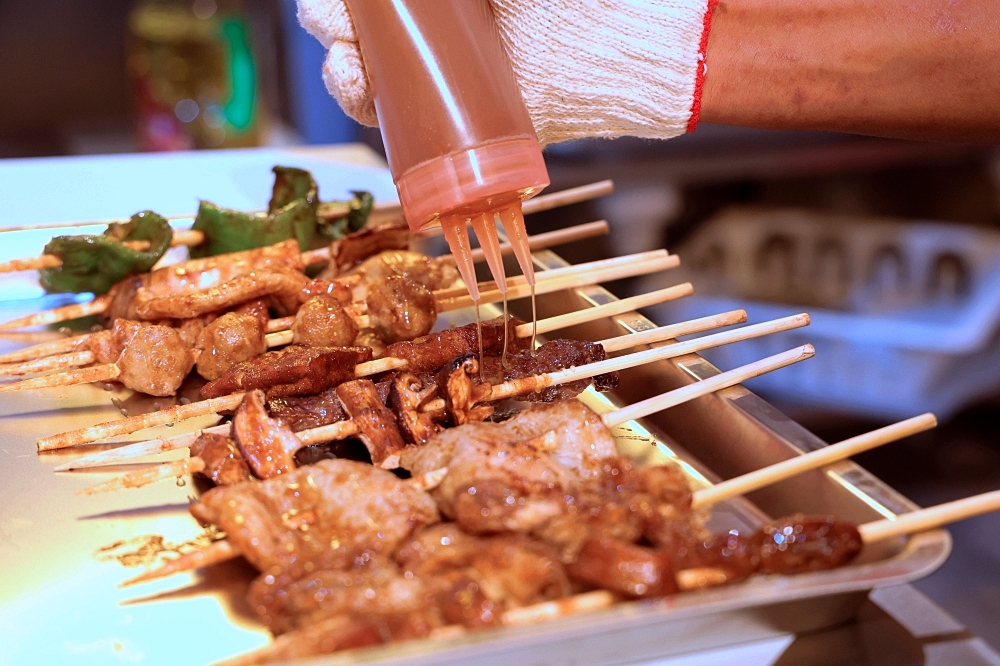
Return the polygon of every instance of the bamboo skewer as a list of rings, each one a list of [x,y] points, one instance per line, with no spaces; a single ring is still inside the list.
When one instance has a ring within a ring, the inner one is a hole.
[[[522,203],[522,213],[528,214],[583,201],[601,196],[614,190],[612,181],[607,180],[588,185],[540,196]],[[63,263],[58,256],[44,254],[36,258],[18,259],[0,263],[0,273],[34,270],[58,267]],[[200,245],[205,239],[204,232],[195,230],[173,230],[170,247]],[[552,240],[544,240],[533,250],[596,235],[602,233],[592,226],[581,236],[567,235],[568,240],[559,240],[560,236],[555,235]],[[323,248],[303,254],[307,265],[329,259],[329,248]],[[389,205],[375,205],[375,211],[385,214],[402,211],[398,203]],[[138,251],[148,250],[150,241],[128,241],[123,245]],[[172,216],[165,219],[188,219],[194,216]],[[440,235],[440,226],[437,233],[432,232],[424,235]],[[608,224],[604,222],[605,234]],[[345,207],[344,214],[350,211]]]
[[[149,455],[187,447],[203,432],[223,434],[228,432],[228,424],[205,429],[194,433],[186,433],[144,442],[139,442],[82,457],[55,467],[55,471],[66,471],[127,462]],[[641,345],[661,342],[680,336],[698,333],[717,328],[741,323],[746,320],[746,313],[742,309],[636,333],[628,334],[607,339],[598,343],[609,353]],[[183,418],[189,418],[210,414],[211,405],[206,404],[204,413],[188,413]],[[132,417],[141,426],[142,419],[151,415]],[[99,437],[85,442],[77,441],[69,446],[98,440]],[[594,312],[610,304],[589,310]],[[143,429],[137,426],[132,432]],[[529,329],[523,337],[530,335]],[[187,406],[202,404],[198,402]]]
[[[928,413],[816,450],[812,451],[694,492],[692,496],[692,509],[702,509],[732,498],[743,495],[802,473],[844,460],[857,454],[935,427],[938,423],[933,414]]]
[[[102,313],[106,308],[110,299],[106,294],[97,297],[90,301],[82,303],[76,303],[29,315],[0,324],[0,330],[5,330],[47,325],[84,317]]]
[[[540,295],[577,287],[587,286],[609,281],[653,273],[676,267],[681,262],[677,256],[667,254],[665,249],[587,263],[538,273],[534,293]],[[474,306],[476,302],[467,293],[450,298],[443,296],[438,299],[438,312],[445,312]],[[527,297],[532,294],[532,288],[523,276],[516,276],[507,280],[508,289],[505,297],[510,300]],[[481,289],[479,304],[501,302],[505,295],[498,289]]]
[[[244,393],[233,394],[172,407],[164,410],[108,422],[85,428],[39,439],[36,443],[39,452],[60,449],[97,441],[104,438],[127,434],[141,430],[177,422],[190,418],[236,409],[242,400]],[[355,366],[356,376],[363,377],[399,368],[406,364],[400,359],[388,358],[369,361]]]
[[[944,525],[995,511],[1000,510],[1000,489],[895,516],[894,518],[878,520],[860,525],[858,529],[865,544],[938,528]]]
[[[535,377],[511,380],[495,386],[487,400],[494,401],[543,389],[554,384],[576,381],[597,374],[619,371],[636,365],[673,358],[723,345],[746,340],[778,332],[790,330],[808,325],[810,317],[806,314],[800,314],[703,337],[643,351],[569,369],[548,373],[542,381]]]

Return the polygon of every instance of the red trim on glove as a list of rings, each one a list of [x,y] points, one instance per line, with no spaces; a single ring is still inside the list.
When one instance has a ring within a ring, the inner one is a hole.
[[[694,96],[691,112],[686,131],[691,132],[695,130],[699,120],[706,67],[706,56],[708,40],[711,25],[712,13],[719,0],[709,0],[704,17],[702,34],[699,47]]]

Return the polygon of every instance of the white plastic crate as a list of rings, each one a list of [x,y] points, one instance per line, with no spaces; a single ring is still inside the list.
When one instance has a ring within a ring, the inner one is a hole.
[[[743,307],[753,323],[808,310],[813,320],[808,328],[729,346],[703,354],[725,370],[809,341],[816,345],[816,358],[749,382],[752,389],[784,401],[880,418],[900,418],[931,410],[944,419],[984,395],[1000,390],[1000,233],[965,225],[868,219],[795,210],[731,209],[706,224],[678,250],[683,266],[644,281],[643,290],[689,280],[695,285],[696,296],[650,309],[657,323],[667,323]]]

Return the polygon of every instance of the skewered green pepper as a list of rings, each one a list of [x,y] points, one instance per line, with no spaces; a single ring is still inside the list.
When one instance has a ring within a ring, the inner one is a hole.
[[[39,282],[48,293],[76,293],[91,292],[99,295],[107,292],[111,286],[128,275],[149,271],[170,247],[173,233],[166,219],[151,211],[144,211],[132,216],[128,223],[111,223],[103,235],[56,236],[44,248],[45,254],[58,256],[63,263],[58,267],[41,269]],[[144,250],[132,249],[123,243],[130,241],[148,241],[149,247]]]

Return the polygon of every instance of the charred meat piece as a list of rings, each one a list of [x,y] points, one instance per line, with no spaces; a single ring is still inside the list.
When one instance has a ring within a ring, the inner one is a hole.
[[[420,283],[399,275],[391,275],[368,285],[367,302],[368,313],[373,327],[382,339],[388,343],[411,340],[427,334],[433,327],[437,318],[436,302],[432,293]]]
[[[306,430],[341,421],[348,418],[338,397],[335,389],[328,389],[316,395],[292,397],[277,397],[268,399],[268,410],[272,416],[279,419],[294,431]]]
[[[195,348],[201,351],[196,364],[197,372],[206,379],[212,380],[218,379],[237,364],[266,352],[268,347],[266,339],[266,320],[262,323],[260,318],[251,314],[244,315],[230,312],[216,319],[206,326],[198,335]]]
[[[507,356],[507,367],[503,372],[504,381],[553,372],[605,360],[607,356],[602,346],[591,342],[566,339],[557,339],[546,342],[536,350],[522,350]],[[525,401],[552,402],[558,400],[567,400],[576,396],[593,383],[595,390],[604,392],[617,389],[619,378],[618,373],[606,373],[592,378],[548,387],[537,393],[530,393],[518,397]]]
[[[336,392],[346,412],[358,429],[358,437],[364,442],[370,453],[374,465],[387,469],[398,468],[400,452],[404,449],[405,443],[399,431],[394,414],[384,403],[374,383],[367,379],[359,379],[339,384],[336,388]]]
[[[295,467],[293,458],[295,451],[302,447],[302,443],[287,426],[280,421],[269,416],[266,410],[263,391],[253,390],[248,392],[234,414],[232,432],[240,451],[256,477],[265,479],[290,472]]]
[[[848,563],[860,553],[863,544],[859,532],[854,525],[837,520],[829,516],[807,516],[799,514],[780,519],[766,525],[753,535],[752,540],[758,549],[762,572],[788,574],[831,569]]]
[[[468,354],[452,360],[437,373],[436,380],[445,401],[447,411],[454,425],[461,425],[471,422],[483,421],[493,414],[493,406],[479,402],[488,398],[492,389],[491,384],[479,381],[479,362],[476,354]]]
[[[251,479],[249,468],[235,442],[228,437],[219,434],[203,433],[190,446],[190,456],[201,458],[205,463],[205,467],[200,473],[219,486],[232,485],[244,482]]]
[[[179,295],[157,296],[150,290],[139,289],[135,297],[135,310],[139,318],[146,320],[190,318],[211,312],[230,309],[248,301],[267,297],[269,303],[283,316],[293,313],[298,309],[300,293],[309,281],[304,274],[296,271],[275,269],[268,271],[257,270],[236,277],[226,282],[220,283],[203,290]]]
[[[567,566],[568,573],[575,580],[588,585],[605,589],[627,597],[640,598],[664,596],[678,592],[671,563],[665,553],[631,543],[607,538],[603,539],[591,539],[585,542],[576,560]]]
[[[421,406],[436,396],[439,388],[434,384],[424,388],[423,382],[413,373],[402,372],[389,382],[390,388],[387,403],[395,413],[401,434],[408,444],[423,445],[442,429],[437,422],[443,415],[427,413],[420,411]]]
[[[694,541],[680,548],[662,550],[670,557],[674,572],[679,576],[684,575],[689,581],[688,587],[705,587],[744,580],[760,569],[760,558],[758,546],[750,539],[734,531]]]
[[[457,357],[472,353],[478,354],[479,348],[477,328],[475,323],[423,336],[408,342],[398,342],[387,346],[381,356],[405,359],[408,363],[407,370],[412,373],[435,372]],[[482,322],[483,354],[498,357],[503,351],[505,328],[509,337],[508,345],[511,351],[526,349],[530,342],[529,338],[518,338],[515,333],[516,327],[524,322],[508,316],[506,322],[501,318]]]
[[[320,347],[345,347],[351,345],[357,336],[359,329],[357,324],[335,297],[327,295],[318,295],[312,297],[303,304],[296,313],[291,329],[293,333],[293,344]]]
[[[213,488],[204,494],[191,508],[193,516],[204,524],[214,524],[224,531],[243,556],[261,572],[296,580],[311,571],[349,569],[357,558],[390,553],[417,528],[438,522],[438,511],[430,495],[388,472],[366,464],[345,460],[323,460],[314,465],[296,469],[287,474],[260,482]]]
[[[165,326],[149,325],[135,328],[133,333],[122,330],[123,336],[118,335],[119,330],[116,325],[115,342],[120,343],[124,337],[131,335],[117,361],[120,372],[118,380],[127,387],[140,392],[155,396],[167,396],[174,395],[194,365],[194,356],[191,349],[183,344],[181,337],[175,329]]]
[[[353,268],[369,257],[388,250],[407,250],[412,234],[404,222],[391,222],[374,227],[364,228],[330,244],[330,264],[322,275],[335,277]]]
[[[354,365],[371,360],[371,349],[364,347],[330,348],[318,347],[305,347],[293,345],[279,351],[269,352],[239,364],[222,376],[204,386],[201,393],[205,399],[253,389],[265,389],[269,398],[318,394],[327,389],[355,377]]]

